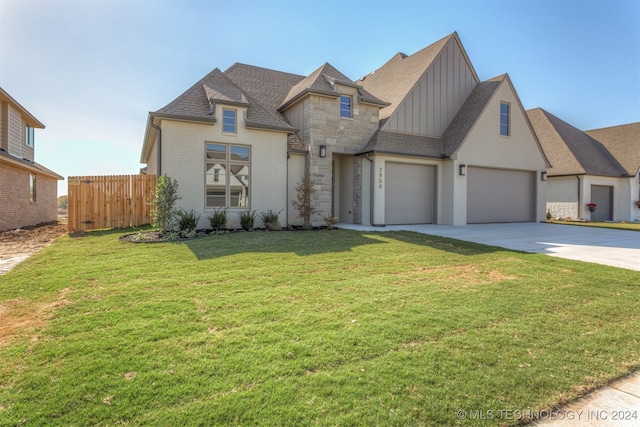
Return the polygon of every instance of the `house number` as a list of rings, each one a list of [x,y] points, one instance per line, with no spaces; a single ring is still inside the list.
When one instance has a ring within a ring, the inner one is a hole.
[[[379,189],[382,189],[383,187],[383,168],[379,168],[378,175],[378,179]]]

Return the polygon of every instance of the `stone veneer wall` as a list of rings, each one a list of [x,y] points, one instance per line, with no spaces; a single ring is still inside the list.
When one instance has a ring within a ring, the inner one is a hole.
[[[547,202],[546,205],[547,212],[549,212],[553,219],[578,219],[579,216],[578,211],[578,202]]]
[[[305,128],[302,136],[304,144],[310,146],[310,156],[307,156],[307,167],[317,190],[313,195],[312,202],[319,213],[312,218],[313,225],[323,225],[323,217],[331,215],[332,201],[332,153],[345,154],[355,154],[368,140],[378,127],[379,115],[379,110],[377,106],[359,103],[357,89],[352,87],[337,85],[338,91],[342,94],[351,95],[353,99],[352,112],[353,118],[340,118],[340,98],[335,98],[312,95],[305,101],[304,110]],[[335,183],[335,185],[352,185],[354,190],[354,222],[360,223],[362,218],[362,159],[353,157],[354,183]],[[320,145],[327,145],[327,158],[319,158]]]

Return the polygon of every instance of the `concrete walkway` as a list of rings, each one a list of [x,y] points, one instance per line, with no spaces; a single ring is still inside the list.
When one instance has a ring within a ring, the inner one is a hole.
[[[554,427],[565,427],[576,426],[585,427],[589,426],[608,427],[634,427],[640,425],[640,372],[636,372],[594,392],[585,397],[565,406],[559,410],[542,413],[541,419],[531,425],[537,426]]]
[[[483,224],[460,226],[424,225],[413,225],[374,227],[340,223],[336,227],[365,231],[393,231],[404,230],[446,237],[527,252],[536,253],[576,260],[596,263],[640,271],[640,232],[631,231],[541,223]],[[556,427],[581,426],[623,427],[640,425],[640,372],[636,372],[594,392],[558,410],[541,412],[535,426],[551,426]]]
[[[393,231],[404,230],[446,237],[527,252],[545,254],[570,259],[596,263],[640,271],[640,232],[623,230],[542,223],[473,224],[464,226],[426,225],[403,225],[376,227],[338,223],[336,227],[341,228],[366,231]]]

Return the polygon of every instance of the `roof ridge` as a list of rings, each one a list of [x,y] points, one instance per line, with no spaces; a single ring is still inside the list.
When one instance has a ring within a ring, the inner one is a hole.
[[[237,66],[242,66],[269,71],[289,75],[295,77],[306,77],[303,75],[297,74],[279,70],[248,64],[243,63],[239,62],[236,62],[233,64],[224,71],[223,74],[225,74],[232,69]]]

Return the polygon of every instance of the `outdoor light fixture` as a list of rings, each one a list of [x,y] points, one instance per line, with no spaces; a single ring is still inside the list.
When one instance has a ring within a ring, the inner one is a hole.
[[[319,156],[322,158],[326,158],[326,145],[320,145],[319,148]]]
[[[542,171],[541,174],[541,181],[547,181],[547,173],[546,171]]]
[[[460,164],[459,167],[459,175],[464,176],[466,175],[466,164]]]

